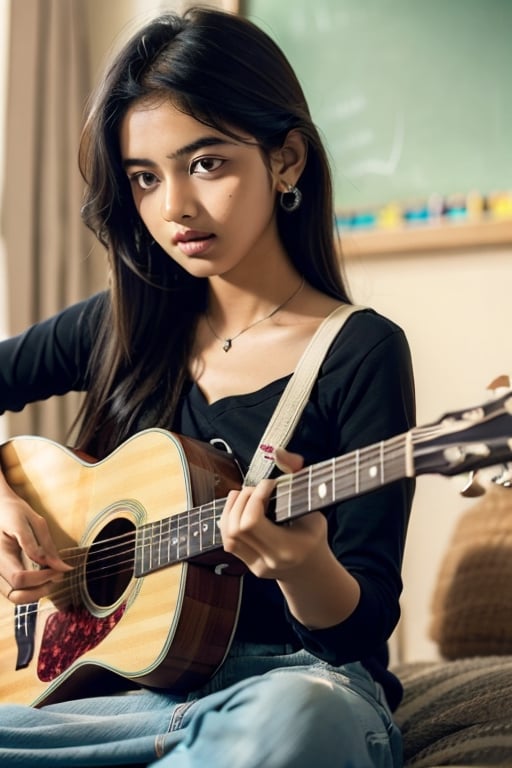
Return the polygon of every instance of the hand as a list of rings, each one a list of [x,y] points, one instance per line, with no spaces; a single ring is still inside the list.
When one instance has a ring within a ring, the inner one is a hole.
[[[319,558],[330,553],[327,537],[327,524],[324,515],[316,511],[287,524],[277,525],[266,517],[268,501],[275,486],[275,480],[264,480],[255,487],[245,487],[238,491],[230,491],[219,523],[224,549],[242,560],[257,577],[284,580],[292,578],[295,570],[302,570],[311,558]],[[300,470],[303,465],[302,457],[282,449],[277,449],[275,456],[277,466],[283,471],[290,473]]]
[[[34,602],[51,592],[55,582],[62,580],[66,572],[73,569],[60,558],[50,534],[46,521],[38,514],[21,498],[12,491],[2,477],[0,487],[0,593],[16,604]],[[26,568],[23,557],[37,564],[40,568]]]

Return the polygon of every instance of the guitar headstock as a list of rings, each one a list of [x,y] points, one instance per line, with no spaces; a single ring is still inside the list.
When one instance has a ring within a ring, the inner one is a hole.
[[[477,469],[469,473],[465,484],[460,491],[461,495],[467,498],[472,498],[481,496],[486,493],[486,482],[481,476]],[[511,383],[509,374],[502,374],[494,379],[488,386],[487,390],[491,391],[493,397],[497,397],[507,394],[511,389]],[[490,482],[505,488],[512,488],[512,470],[508,462],[504,462],[496,471],[499,473],[490,478]],[[487,479],[487,484],[489,483],[489,479]]]
[[[512,393],[508,388],[505,393],[478,406],[447,413],[437,422],[412,431],[412,438],[416,474],[433,473],[448,475],[456,475],[475,471],[484,467],[503,465],[512,460]]]

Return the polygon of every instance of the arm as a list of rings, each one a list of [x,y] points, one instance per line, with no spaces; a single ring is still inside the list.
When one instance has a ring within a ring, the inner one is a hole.
[[[336,559],[329,545],[327,533],[327,521],[322,513],[313,513],[293,522],[291,526],[276,526],[265,517],[264,512],[268,498],[274,487],[273,481],[259,483],[255,489],[249,488],[231,492],[221,526],[224,548],[241,557],[255,575],[276,580],[295,619],[311,629],[327,627],[345,620],[353,611],[359,599],[360,589],[357,581]],[[302,457],[279,448],[276,452],[276,463],[283,472],[291,473],[300,469],[303,465]],[[241,529],[244,534],[243,542],[240,535]]]
[[[70,568],[59,556],[49,533],[45,520],[39,515],[23,500],[12,491],[0,470],[0,592],[14,603],[20,604],[35,601],[49,593],[53,582],[60,580]],[[27,568],[25,562],[27,558],[41,568]]]
[[[99,295],[65,310],[54,317],[35,325],[19,336],[0,342],[0,412],[21,410],[27,403],[86,387],[86,374],[91,335],[89,324],[96,315],[95,308],[100,306]],[[0,456],[0,593],[16,603],[35,601],[50,591],[52,582],[60,579],[69,568],[58,555],[44,519],[11,489],[2,472]]]
[[[27,404],[72,391],[83,391],[87,386],[87,366],[90,353],[91,340],[94,336],[94,326],[105,294],[100,294],[67,308],[55,316],[34,325],[21,334],[0,342],[0,413],[22,410]]]

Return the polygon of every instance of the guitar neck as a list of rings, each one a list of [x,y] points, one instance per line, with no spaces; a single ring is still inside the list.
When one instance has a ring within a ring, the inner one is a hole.
[[[279,477],[271,504],[271,516],[276,523],[281,524],[330,505],[367,492],[406,476],[414,476],[411,451],[407,450],[411,433],[407,433],[375,445],[356,450],[344,456],[330,459],[308,467],[296,473]],[[187,560],[205,553],[223,547],[218,525],[226,500],[222,498],[177,514],[159,521],[141,526],[137,533],[135,561],[135,575],[139,577],[177,562]]]
[[[276,523],[280,524],[337,502],[372,491],[395,480],[427,473],[453,475],[512,460],[512,396],[507,394],[495,400],[474,408],[448,413],[438,422],[412,429],[405,433],[344,455],[315,464],[296,473],[278,477],[269,515]],[[218,525],[226,499],[217,499],[207,504],[139,528],[137,534],[136,557],[136,575],[140,576],[179,561],[186,560],[223,546]]]
[[[405,476],[415,476],[411,451],[407,450],[411,432],[388,440],[311,466],[291,475],[285,475],[278,479],[275,494],[274,518],[276,523],[283,523],[313,511],[350,498],[364,494]]]

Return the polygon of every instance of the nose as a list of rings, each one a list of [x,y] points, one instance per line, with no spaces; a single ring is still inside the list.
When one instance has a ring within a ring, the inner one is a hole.
[[[187,183],[180,183],[167,181],[163,186],[163,194],[161,204],[161,214],[163,219],[167,221],[178,221],[181,219],[193,216],[194,206],[191,197],[191,192]]]

